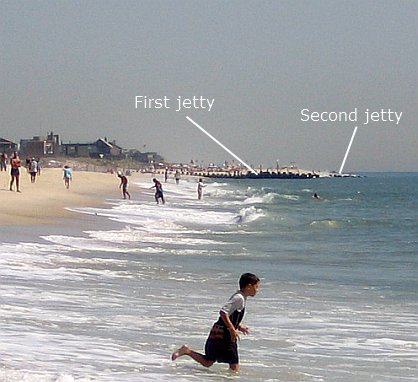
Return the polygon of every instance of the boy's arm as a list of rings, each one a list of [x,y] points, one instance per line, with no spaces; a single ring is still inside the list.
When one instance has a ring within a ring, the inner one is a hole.
[[[228,314],[221,310],[220,313],[220,315],[230,333],[232,341],[234,341],[234,342],[239,339],[239,334],[238,332],[233,325],[229,318]]]
[[[221,311],[220,314],[223,320],[227,326],[230,331],[232,330],[231,327],[236,331],[239,331],[246,335],[250,333],[249,327],[245,325],[241,325],[241,323],[237,328],[237,329],[234,328],[231,322],[228,315],[225,312]],[[230,325],[227,324],[228,320],[230,324]],[[238,332],[237,335],[238,337]]]

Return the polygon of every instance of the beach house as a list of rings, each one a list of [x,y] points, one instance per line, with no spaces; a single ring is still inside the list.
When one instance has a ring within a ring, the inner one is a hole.
[[[61,147],[59,135],[49,132],[46,137],[36,136],[30,139],[20,139],[20,152],[21,156],[32,157],[38,158],[46,156],[56,156],[61,154]]]
[[[19,146],[15,143],[9,140],[2,138],[0,138],[0,153],[5,153],[9,156],[15,151],[17,151],[18,147]]]
[[[100,138],[94,142],[90,143],[68,143],[62,145],[62,152],[64,156],[77,157],[97,157],[101,158],[105,157],[118,158],[122,157],[122,148],[116,144],[114,140],[111,142],[108,141],[107,137],[103,138]]]

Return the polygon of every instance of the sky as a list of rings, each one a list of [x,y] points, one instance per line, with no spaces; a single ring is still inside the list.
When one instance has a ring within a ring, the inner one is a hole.
[[[191,159],[201,164],[231,162],[235,159],[187,120],[189,116],[244,161],[254,167],[284,166],[294,163],[305,169],[339,170],[355,127],[359,126],[345,163],[344,172],[377,171],[418,171],[418,101],[418,22],[418,2],[408,1],[194,1],[15,1],[0,0],[0,137],[16,141],[54,131],[65,142],[92,142],[105,136],[124,148],[159,152],[167,161],[189,163]],[[136,96],[158,99],[168,98],[167,108],[135,107]],[[196,103],[193,107],[176,111],[178,96],[184,99],[202,98],[214,101],[209,112],[207,104]],[[330,112],[355,112],[358,116],[351,121],[327,121]],[[366,110],[373,114],[373,121],[365,125]],[[312,121],[313,112],[322,113],[322,120]]]

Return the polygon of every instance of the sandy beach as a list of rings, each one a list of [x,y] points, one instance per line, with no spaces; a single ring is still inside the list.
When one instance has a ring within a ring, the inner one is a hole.
[[[65,208],[70,207],[78,207],[97,206],[105,203],[106,198],[113,198],[122,197],[119,188],[119,180],[115,174],[105,173],[77,171],[73,172],[73,179],[70,189],[65,188],[62,177],[63,173],[61,168],[45,168],[34,184],[30,182],[30,177],[25,168],[21,169],[20,184],[20,193],[15,192],[15,184],[12,193],[9,189],[10,181],[10,171],[0,173],[0,220],[2,225],[47,224],[61,217],[69,217],[74,214]]]

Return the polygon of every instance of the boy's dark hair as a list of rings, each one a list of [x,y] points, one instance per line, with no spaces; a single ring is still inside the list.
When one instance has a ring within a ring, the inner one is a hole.
[[[240,289],[244,289],[247,285],[253,285],[257,284],[260,280],[255,274],[249,273],[246,273],[242,274],[239,281],[239,285]]]

